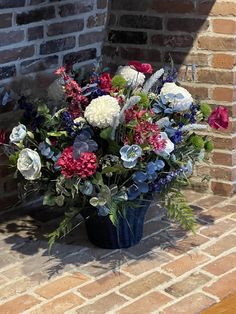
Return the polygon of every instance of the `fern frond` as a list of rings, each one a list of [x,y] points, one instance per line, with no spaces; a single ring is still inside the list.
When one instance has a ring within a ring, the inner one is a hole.
[[[192,230],[193,233],[195,233],[195,228],[196,220],[194,216],[193,210],[190,206],[185,199],[184,195],[179,191],[173,189],[166,197],[166,204],[168,217],[173,220],[177,222],[183,227],[188,230]]]

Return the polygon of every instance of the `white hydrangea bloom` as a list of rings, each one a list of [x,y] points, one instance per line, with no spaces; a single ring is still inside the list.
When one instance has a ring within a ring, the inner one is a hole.
[[[121,75],[127,82],[127,84],[133,88],[135,88],[144,84],[145,79],[145,75],[142,73],[137,71],[129,66],[122,66],[120,67],[119,67],[116,74],[119,75]]]
[[[108,95],[104,96],[102,96],[92,100],[90,104],[86,107],[85,111],[84,116],[86,119],[92,126],[100,128],[105,128],[111,126],[112,126],[114,120],[120,113],[120,107],[117,99]]]
[[[18,143],[22,141],[23,141],[27,134],[27,130],[25,125],[21,124],[19,124],[19,125],[13,128],[11,133],[10,136],[10,142],[14,143]]]
[[[184,88],[179,86],[174,83],[165,83],[161,90],[160,95],[167,101],[165,102],[169,102],[171,107],[177,112],[181,112],[189,109],[192,103],[193,103],[193,99],[190,93]]]

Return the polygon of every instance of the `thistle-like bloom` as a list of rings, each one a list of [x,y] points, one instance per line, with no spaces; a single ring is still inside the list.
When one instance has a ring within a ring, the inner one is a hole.
[[[136,166],[138,159],[142,154],[142,150],[139,145],[134,145],[128,146],[130,145],[125,145],[120,149],[121,159],[123,160],[123,164],[125,168],[132,168]]]

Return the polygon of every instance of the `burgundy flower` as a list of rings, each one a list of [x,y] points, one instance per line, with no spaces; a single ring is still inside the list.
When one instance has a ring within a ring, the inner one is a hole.
[[[228,109],[225,107],[219,106],[212,112],[208,120],[209,125],[213,128],[216,129],[221,129],[219,128],[227,129],[229,124],[229,122]]]
[[[96,172],[97,166],[97,161],[96,156],[95,154],[91,152],[87,152],[81,153],[80,157],[78,159],[74,159],[73,156],[73,147],[71,146],[66,148],[65,148],[58,160],[57,165],[57,166],[61,167],[61,172],[65,177],[70,178],[75,175],[79,176],[82,178],[87,178],[87,177],[92,175]]]
[[[104,73],[99,76],[100,87],[103,91],[110,92],[112,87],[111,80],[112,82],[112,79],[109,73]]]
[[[153,70],[152,66],[149,64],[145,63],[141,63],[137,61],[131,61],[127,64],[130,66],[134,68],[139,72],[145,73],[152,74]]]
[[[5,144],[7,141],[7,137],[6,132],[2,129],[0,129],[0,145]]]

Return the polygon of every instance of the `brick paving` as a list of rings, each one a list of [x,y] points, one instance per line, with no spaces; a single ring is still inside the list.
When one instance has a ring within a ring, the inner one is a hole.
[[[232,302],[230,294],[236,293],[236,207],[235,203],[236,197],[228,198],[201,194],[191,191],[186,191],[186,195],[189,201],[193,206],[198,218],[197,232],[195,236],[186,232],[166,219],[165,212],[157,205],[153,205],[147,215],[144,231],[144,237],[140,244],[132,248],[121,250],[108,250],[96,248],[88,242],[83,224],[67,238],[57,242],[49,256],[47,249],[46,233],[53,229],[55,224],[59,218],[52,220],[52,216],[39,220],[40,215],[32,212],[19,216],[15,213],[10,213],[0,217],[0,286],[0,314],[7,314],[21,313],[30,314],[91,313],[144,314],[152,313],[165,314],[197,314],[206,311],[217,314],[217,310],[222,302],[228,308]],[[40,216],[44,216],[44,210]]]

